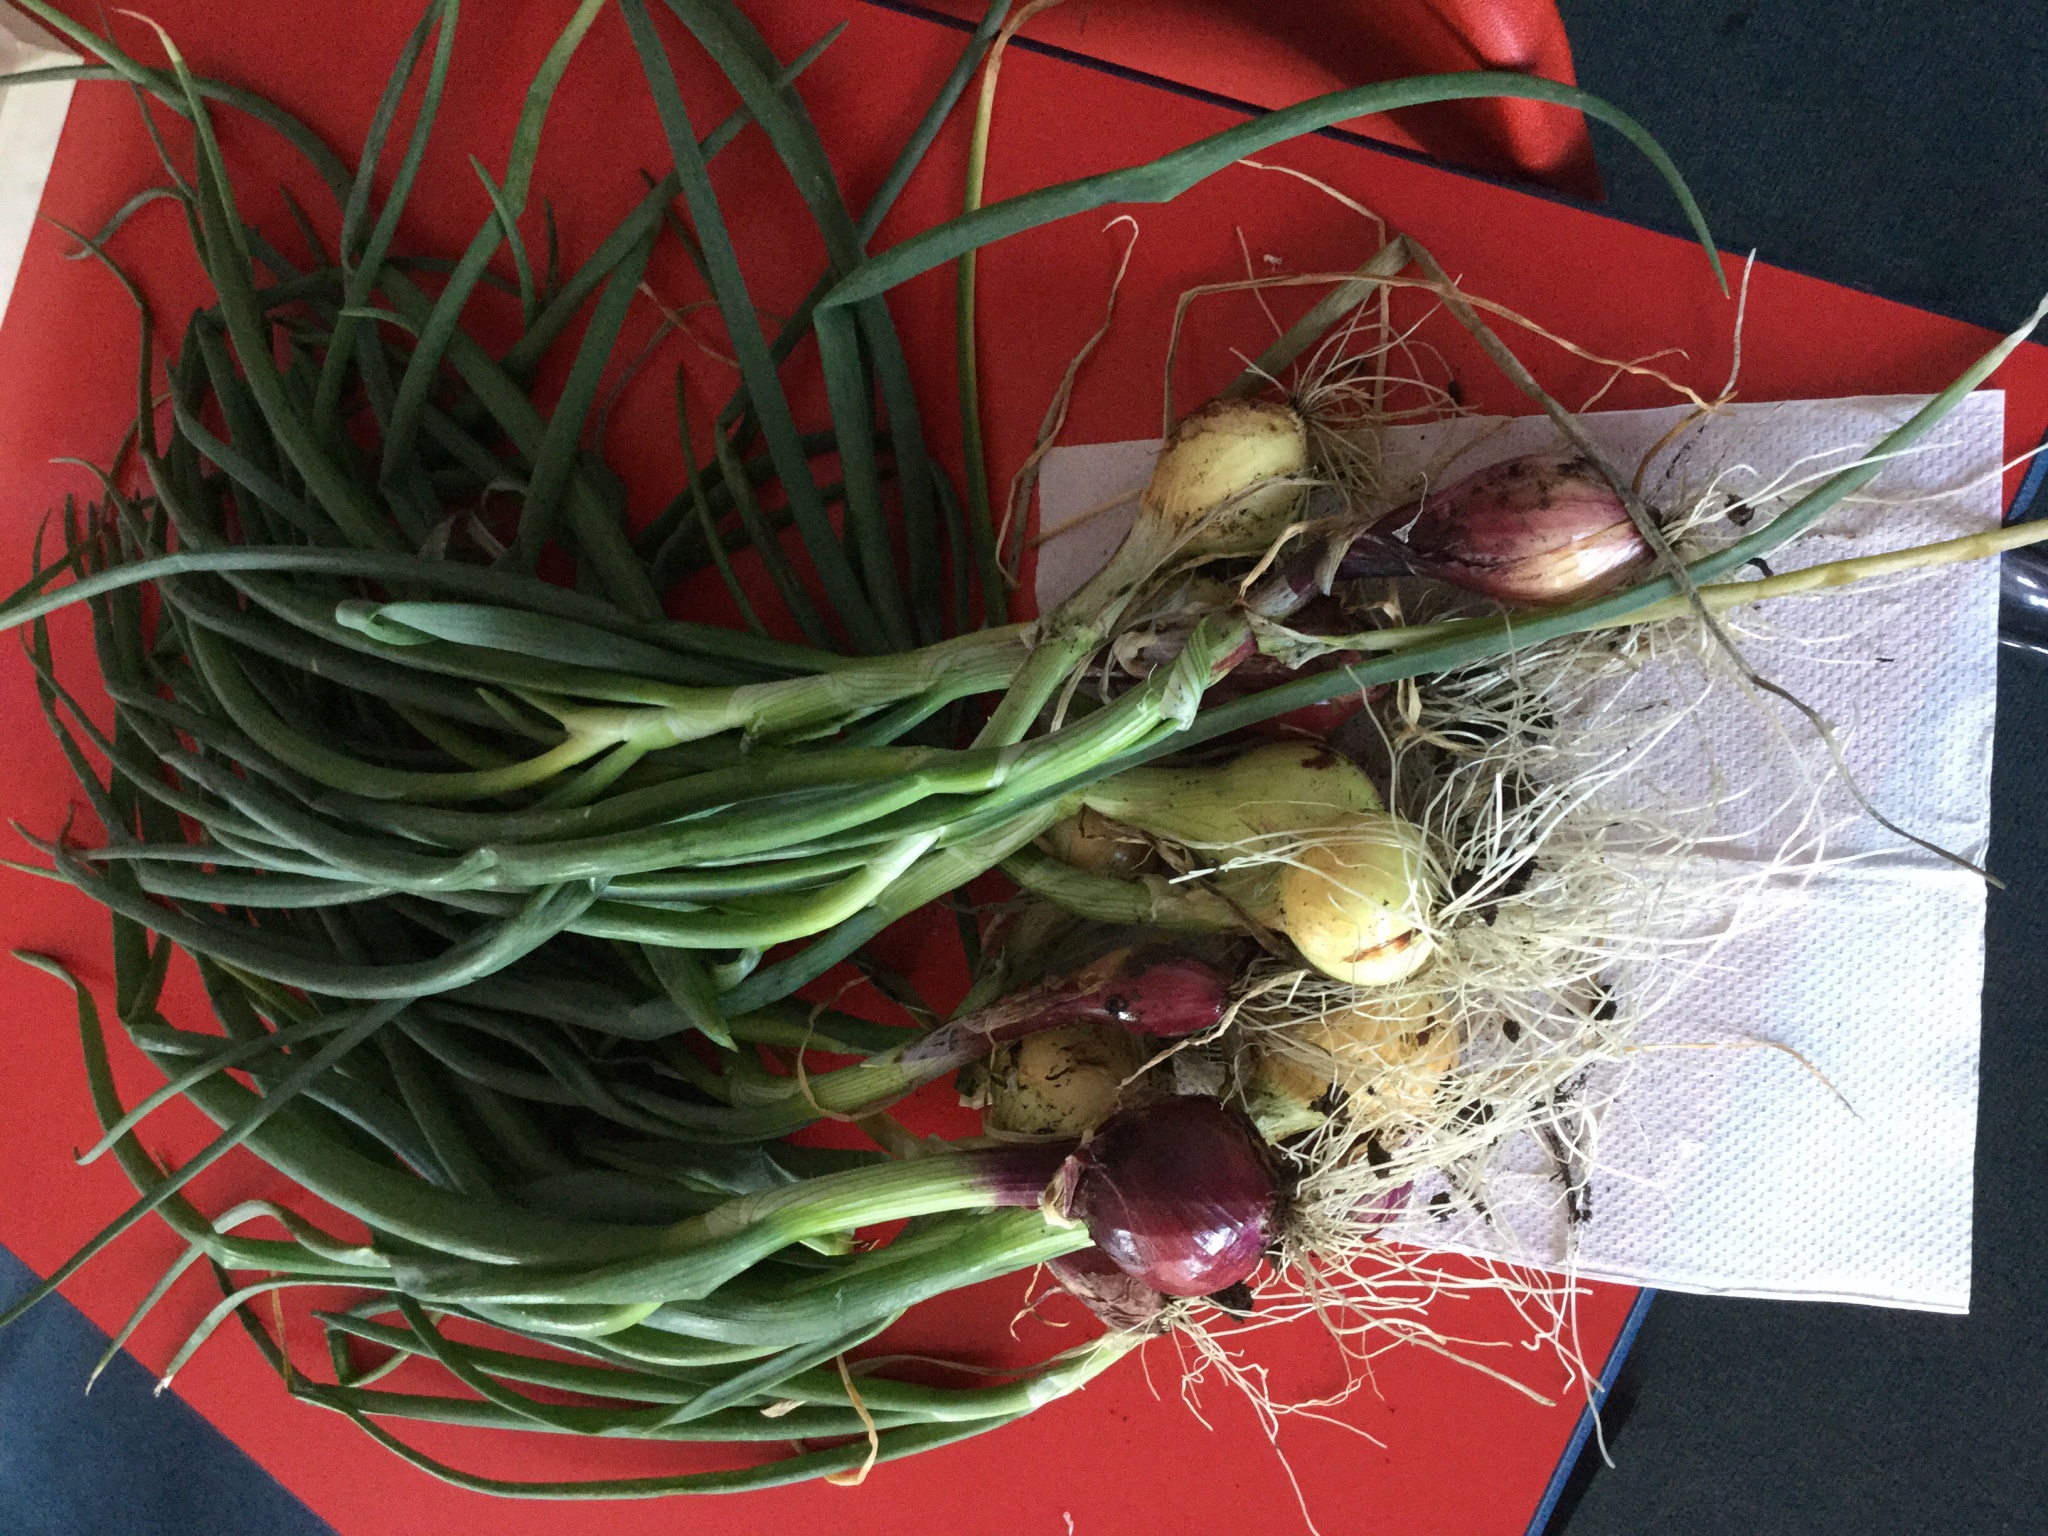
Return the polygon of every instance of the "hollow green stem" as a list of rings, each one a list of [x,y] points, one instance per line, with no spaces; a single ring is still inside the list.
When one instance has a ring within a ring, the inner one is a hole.
[[[702,1298],[767,1255],[806,1238],[929,1213],[1033,1204],[1068,1149],[1030,1146],[977,1149],[825,1176],[742,1197],[671,1228],[660,1237],[660,1252],[589,1271],[554,1273],[529,1269],[502,1274],[480,1265],[397,1259],[403,1290],[424,1300],[440,1303],[503,1302],[597,1304],[636,1304],[651,1299],[690,1301]]]

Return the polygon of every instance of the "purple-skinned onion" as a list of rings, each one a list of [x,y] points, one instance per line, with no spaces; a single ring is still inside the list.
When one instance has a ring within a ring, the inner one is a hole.
[[[1230,977],[1207,962],[1163,946],[1146,944],[1117,949],[1070,973],[1041,980],[943,1026],[901,1051],[897,1063],[905,1068],[950,1070],[985,1053],[990,1047],[1046,1029],[1086,1024],[1107,1024],[1166,1038],[1198,1033],[1220,1023],[1232,998]]]
[[[1649,559],[1651,553],[1618,494],[1589,460],[1579,455],[1551,453],[1520,456],[1489,466],[1384,517],[1356,541],[1337,569],[1340,578],[1379,574],[1413,574],[1439,580],[1513,606],[1564,603],[1610,591]]]
[[[804,1079],[800,1090],[811,1107],[827,1113],[860,1114],[878,1108],[930,1081],[987,1056],[993,1048],[1047,1030],[1099,1024],[1169,1038],[1210,1030],[1222,1021],[1231,1003],[1231,977],[1209,963],[1158,944],[1121,948],[1071,972],[1036,982],[936,1028],[906,1045],[855,1065]]]
[[[1123,1271],[1164,1295],[1204,1296],[1247,1279],[1258,1267],[1275,1228],[1280,1187],[1257,1132],[1243,1115],[1206,1096],[1184,1096],[1127,1108],[1110,1117],[1062,1166],[1045,1193],[1043,1207],[1051,1219],[1085,1225],[1095,1245]]]
[[[1375,1233],[1388,1226],[1403,1215],[1414,1191],[1414,1182],[1410,1180],[1360,1200],[1351,1210],[1351,1221],[1355,1230],[1363,1234]]]

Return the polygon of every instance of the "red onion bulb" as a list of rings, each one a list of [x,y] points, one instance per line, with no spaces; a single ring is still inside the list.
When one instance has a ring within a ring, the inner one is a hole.
[[[1204,1296],[1244,1280],[1258,1267],[1274,1225],[1279,1188],[1257,1132],[1244,1117],[1211,1098],[1187,1095],[1128,1108],[1108,1118],[1088,1142],[1067,1158],[1044,1201],[1051,1215],[1086,1224],[1094,1244],[1120,1268],[1160,1293],[1181,1296]]]
[[[1529,454],[1484,468],[1386,517],[1354,545],[1339,574],[1371,574],[1375,554],[1402,553],[1413,571],[1487,596],[1509,606],[1561,603],[1593,596],[1618,586],[1651,556],[1620,497],[1589,460],[1570,454]],[[1404,530],[1405,546],[1397,539],[1391,552],[1386,542],[1395,530]]]

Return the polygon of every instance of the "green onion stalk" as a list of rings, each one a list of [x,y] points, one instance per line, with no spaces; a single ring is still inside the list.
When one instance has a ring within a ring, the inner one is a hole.
[[[1302,426],[1284,407],[1228,401],[1181,424],[1193,470],[1156,486],[1131,544],[1084,594],[1033,626],[954,633],[942,593],[971,580],[978,530],[940,526],[955,499],[926,447],[883,295],[897,283],[1007,234],[1113,201],[1162,200],[1262,146],[1383,105],[1506,93],[1582,105],[1645,146],[1698,224],[1685,185],[1637,125],[1591,97],[1520,76],[1450,75],[1345,93],[1223,133],[1153,164],[996,203],[874,256],[863,248],[1002,19],[995,6],[873,205],[857,214],[838,203],[821,144],[789,94],[809,56],[780,65],[730,4],[679,0],[670,7],[735,85],[741,112],[699,139],[642,3],[622,5],[675,168],[576,272],[534,274],[517,232],[548,102],[598,4],[585,0],[531,88],[493,209],[439,294],[428,296],[393,250],[393,232],[444,81],[455,6],[430,6],[396,71],[356,170],[269,103],[134,59],[52,16],[106,62],[71,72],[137,84],[193,123],[197,174],[170,181],[220,301],[192,317],[169,374],[170,441],[155,431],[155,363],[145,342],[135,449],[151,489],[130,498],[110,482],[49,571],[0,612],[13,625],[124,584],[150,582],[165,600],[157,643],[109,681],[129,739],[117,766],[202,829],[176,850],[120,849],[136,876],[124,893],[90,860],[52,854],[53,872],[252,975],[362,997],[457,989],[568,934],[635,946],[692,1006],[730,1018],[791,995],[891,921],[1028,844],[1066,783],[1186,729],[1207,684],[1249,650],[1242,618],[1218,613],[1156,685],[1035,738],[1043,709],[1108,633],[1125,599],[1166,560],[1257,553],[1284,519],[1302,473]],[[677,509],[637,537],[624,527],[616,481],[577,447],[647,254],[679,196],[696,232],[686,246],[723,313],[743,379]],[[809,201],[830,260],[812,299],[771,339],[746,294],[704,166],[748,122],[765,132]],[[339,234],[296,263],[242,219],[209,120],[219,101],[254,114],[304,153],[340,207]],[[412,962],[357,976],[213,910],[237,896],[300,912],[311,881],[330,907],[405,896]],[[713,567],[728,581],[739,549],[760,560],[804,642],[663,618],[662,585]],[[492,358],[462,329],[463,308],[509,246],[528,328],[502,357]],[[809,439],[797,430],[776,370],[807,326],[819,341],[834,427]],[[489,564],[452,555],[448,527],[474,499],[505,485],[524,490],[517,519]],[[376,208],[371,175],[396,144],[398,108],[415,73],[426,86],[390,199]],[[525,384],[586,309],[563,394],[543,413]],[[976,698],[994,706],[973,743],[952,744],[952,706]],[[534,577],[548,548],[575,562],[575,592]],[[899,569],[884,514],[884,474],[899,504],[908,564]],[[762,511],[771,484],[797,540],[791,550]],[[813,462],[837,458],[839,485],[818,485]],[[809,947],[765,966],[752,958],[805,939]],[[120,220],[86,242],[105,260]]]
[[[1013,234],[1111,203],[1163,201],[1254,152],[1341,120],[1427,102],[1507,96],[1571,106],[1621,131],[1664,174],[1720,276],[1706,227],[1675,167],[1634,120],[1571,86],[1490,72],[1383,82],[1269,114],[1150,162],[997,201],[876,253],[868,247],[1005,22],[995,0],[868,204],[849,207],[796,89],[836,33],[783,62],[730,0],[662,0],[740,99],[733,115],[700,135],[645,0],[618,0],[672,164],[579,265],[527,249],[534,166],[551,99],[606,0],[580,0],[532,82],[477,231],[453,261],[420,261],[396,242],[446,83],[460,0],[432,0],[402,51],[354,166],[288,112],[249,90],[195,76],[168,37],[152,66],[37,0],[20,3],[97,61],[0,78],[121,82],[187,121],[193,157],[78,240],[125,287],[143,321],[135,432],[92,500],[67,504],[0,622],[21,632],[41,705],[102,829],[99,843],[39,835],[40,867],[107,906],[114,928],[114,1022],[167,1083],[132,1109],[116,1096],[99,1003],[52,960],[23,956],[71,981],[101,1140],[138,1191],[134,1205],[7,1316],[11,1319],[142,1219],[161,1217],[188,1246],[114,1347],[189,1266],[208,1263],[224,1297],[172,1366],[237,1315],[297,1394],[444,1478],[507,1495],[622,1497],[741,1489],[847,1472],[1003,1424],[1092,1379],[1140,1338],[1115,1332],[990,1387],[920,1388],[845,1362],[919,1300],[1143,1233],[1088,1149],[965,1147],[902,1159],[795,1147],[783,1135],[822,1114],[864,1114],[997,1037],[964,1024],[945,1040],[812,1007],[796,994],[901,918],[1002,864],[1030,885],[1059,880],[1032,842],[1141,766],[1306,704],[1664,611],[1794,537],[1930,428],[2019,343],[2010,336],[1872,453],[1727,549],[1599,598],[1408,630],[1351,664],[1219,703],[1204,695],[1262,644],[1253,616],[1230,606],[1191,615],[1173,654],[1115,699],[1057,702],[1163,568],[1258,555],[1279,536],[1312,472],[1289,408],[1247,401],[1194,414],[1174,442],[1224,467],[1206,489],[1156,479],[1137,533],[1102,578],[1036,624],[974,627],[969,599],[994,532],[930,446],[886,296],[900,283]],[[646,527],[628,525],[622,482],[585,444],[644,269],[663,240],[679,242],[720,311],[741,379],[698,442],[676,375],[682,490]],[[501,1483],[433,1461],[385,1426],[399,1419],[676,1440],[856,1439],[739,1471],[576,1483]],[[753,303],[707,166],[747,129],[763,133],[805,200],[827,258],[808,297],[773,331]],[[297,258],[244,218],[212,122],[223,108],[255,120],[302,156],[333,202],[304,216]],[[126,222],[159,201],[181,213],[214,291],[159,366],[149,306],[114,258]],[[184,1186],[242,1147],[369,1231],[357,1242],[288,1207],[258,1201],[209,1218]],[[269,1290],[353,1286],[361,1302],[323,1317],[332,1381],[289,1367],[249,1306]],[[1202,1124],[1243,1197],[1233,1261],[1257,1262],[1271,1196],[1238,1124]],[[112,727],[58,678],[48,618],[71,604],[89,613]],[[173,1097],[197,1105],[221,1134],[181,1168],[161,1168],[137,1139],[144,1118]],[[187,1030],[159,1009],[174,951],[196,956],[221,1033]],[[830,425],[800,427],[783,376],[801,339],[816,338]],[[699,575],[726,584],[743,628],[669,619],[671,594]],[[466,327],[484,288],[517,298],[519,336],[494,352]],[[570,1350],[576,1364],[452,1338],[448,1318]],[[397,1359],[434,1360],[451,1390],[389,1392],[373,1383]],[[902,1238],[859,1252],[856,1228],[906,1217]],[[617,1406],[566,1408],[525,1388],[579,1391]],[[807,1079],[807,1049],[861,1059]],[[1123,890],[1076,894],[1145,921]]]

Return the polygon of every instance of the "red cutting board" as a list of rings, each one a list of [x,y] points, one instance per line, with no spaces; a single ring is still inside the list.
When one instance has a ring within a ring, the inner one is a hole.
[[[1549,1408],[1418,1349],[1379,1356],[1369,1385],[1328,1415],[1284,1420],[1277,1456],[1246,1404],[1221,1382],[1202,1388],[1200,1421],[1181,1402],[1174,1346],[1157,1344],[1080,1395],[989,1437],[881,1469],[858,1492],[817,1485],[688,1505],[553,1506],[485,1500],[408,1470],[335,1417],[291,1404],[232,1328],[188,1366],[176,1390],[346,1536],[707,1530],[1121,1536],[1299,1531],[1304,1507],[1327,1536],[1389,1530],[1480,1536],[1521,1532],[1580,1413],[1561,1371],[1538,1351],[1489,1349],[1487,1359],[1557,1400]],[[1662,364],[1710,395],[1728,373],[1731,314],[1695,248],[1591,213],[1331,139],[1311,139],[1263,157],[1313,172],[1426,242],[1468,284],[1605,356],[1685,349]],[[93,482],[55,456],[108,457],[134,410],[135,326],[118,288],[47,226],[36,233],[0,338],[0,580],[19,581],[41,515]],[[1361,220],[1298,180],[1233,168],[1172,207],[1134,209],[1143,230],[1112,333],[1079,379],[1067,441],[1122,439],[1157,431],[1168,330],[1179,293],[1241,271],[1240,246],[1293,272],[1354,266],[1373,246]],[[11,971],[9,1047],[0,1062],[0,1241],[46,1273],[129,1200],[117,1170],[73,1167],[71,1151],[93,1140],[69,1001],[53,982]],[[1932,390],[1949,380],[1990,338],[1971,327],[1762,266],[1752,288],[1741,381],[1748,399]],[[1028,451],[1058,374],[1097,323],[1122,242],[1103,211],[1018,240],[983,256],[981,336],[992,478],[999,490]],[[410,4],[160,2],[152,8],[200,70],[277,94],[342,146],[356,144],[414,12]],[[1231,112],[1066,62],[1018,53],[1006,67],[988,181],[990,197],[1140,160],[1232,124]],[[898,135],[952,64],[958,33],[859,0],[780,0],[751,6],[785,58],[849,15],[851,24],[803,86],[857,207],[880,178]],[[437,139],[404,231],[410,249],[456,250],[489,211],[466,155],[499,171],[521,91],[563,9],[542,0],[502,0],[468,11]],[[536,185],[554,197],[569,259],[585,251],[666,160],[621,23],[609,12],[596,24],[557,101]],[[125,90],[81,86],[44,203],[50,215],[89,230],[154,175],[152,155]],[[816,241],[779,242],[796,205],[758,134],[745,135],[714,169],[767,312],[795,302],[817,269]],[[42,834],[56,829],[77,794],[39,719],[25,663],[0,657],[0,705],[11,746],[0,769],[0,807]],[[61,955],[98,987],[107,980],[103,915],[61,887],[0,872],[0,942]],[[688,1453],[668,1448],[495,1441],[449,1432],[421,1437],[434,1452],[495,1475],[546,1479],[597,1464],[616,1475],[676,1470]],[[933,1308],[903,1340],[997,1359],[1051,1351],[1075,1335],[1027,1318],[1006,1335],[1023,1287],[1004,1283]],[[939,446],[956,454],[950,275],[930,273],[894,300]],[[608,446],[645,514],[680,482],[663,368],[615,411]],[[1197,304],[1177,370],[1183,406],[1217,388],[1268,335],[1257,306],[1241,294]],[[149,289],[165,339],[201,297],[173,215],[152,208],[114,246]],[[101,1327],[114,1328],[176,1250],[165,1230],[133,1233],[65,1290]],[[1307,1401],[1343,1380],[1329,1341],[1305,1326],[1255,1342],[1277,1397]],[[965,134],[955,122],[875,243],[891,244],[957,207]],[[274,183],[282,162],[262,132],[226,119],[222,133],[253,218],[288,231]],[[2048,426],[2048,352],[2028,347],[2001,372],[2015,452]],[[195,1276],[137,1337],[138,1357],[159,1366],[212,1300]],[[1578,1303],[1578,1344],[1590,1361],[1604,1359],[1634,1293],[1596,1285]],[[1518,1337],[1504,1305],[1472,1296],[1439,1305],[1437,1326],[1468,1339]],[[1560,397],[1583,400],[1606,372],[1537,342],[1526,353]],[[1485,410],[1524,407],[1453,337],[1443,347],[1469,402]],[[262,1169],[233,1160],[198,1183],[203,1205],[279,1190]],[[680,40],[686,90],[708,128],[731,99]],[[145,1138],[166,1157],[189,1155],[206,1129],[169,1112]],[[903,963],[934,977],[953,965],[929,929],[902,937]],[[75,615],[56,627],[70,679],[94,693]],[[1665,403],[1664,390],[1629,378],[1604,397],[1612,407]],[[677,261],[651,275],[671,304],[700,296]],[[155,1083],[149,1067],[124,1055],[119,1076],[131,1102]],[[706,397],[730,378],[701,353],[690,376]],[[172,998],[187,1023],[205,1016],[189,986]],[[1283,319],[1309,302],[1298,290],[1274,298]],[[122,19],[129,46],[148,50],[146,33]]]

